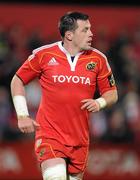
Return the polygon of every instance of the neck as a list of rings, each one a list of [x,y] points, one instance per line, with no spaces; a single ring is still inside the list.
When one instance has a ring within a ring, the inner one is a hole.
[[[71,56],[75,56],[76,54],[80,52],[79,48],[76,47],[72,44],[68,42],[69,43],[65,42],[64,41],[63,47],[69,52]]]

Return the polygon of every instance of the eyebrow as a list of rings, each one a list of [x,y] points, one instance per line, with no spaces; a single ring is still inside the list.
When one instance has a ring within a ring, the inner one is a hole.
[[[91,28],[91,26],[87,26],[83,28],[83,30],[87,30]]]

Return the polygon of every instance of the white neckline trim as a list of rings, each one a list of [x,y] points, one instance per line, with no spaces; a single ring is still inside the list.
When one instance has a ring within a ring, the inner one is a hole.
[[[76,55],[75,56],[72,62],[71,57],[71,56],[69,52],[62,46],[62,41],[59,41],[58,44],[58,46],[63,53],[65,53],[66,56],[70,66],[71,70],[71,71],[75,71],[76,66],[79,56],[84,52],[80,52]]]

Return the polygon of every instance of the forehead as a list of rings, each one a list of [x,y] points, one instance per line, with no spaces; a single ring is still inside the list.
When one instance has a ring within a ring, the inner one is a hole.
[[[89,21],[90,20],[77,20],[78,29],[79,28],[91,27],[91,25]]]

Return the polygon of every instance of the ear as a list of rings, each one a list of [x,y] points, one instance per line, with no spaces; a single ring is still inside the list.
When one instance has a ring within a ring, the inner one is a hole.
[[[65,35],[66,39],[69,39],[67,40],[72,41],[73,36],[73,32],[71,31],[66,31]]]

